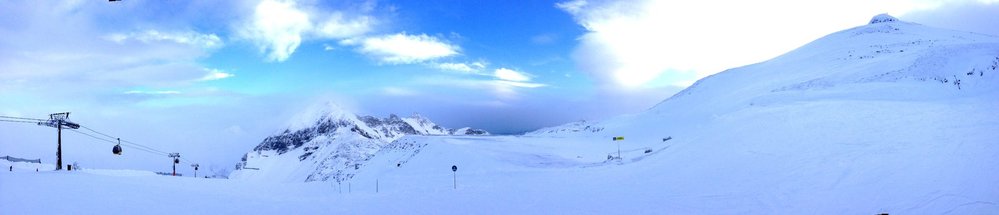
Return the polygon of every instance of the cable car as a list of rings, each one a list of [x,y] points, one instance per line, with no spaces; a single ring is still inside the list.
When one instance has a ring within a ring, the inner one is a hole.
[[[120,145],[115,145],[112,150],[113,154],[117,155],[121,155],[122,153],[122,149]]]

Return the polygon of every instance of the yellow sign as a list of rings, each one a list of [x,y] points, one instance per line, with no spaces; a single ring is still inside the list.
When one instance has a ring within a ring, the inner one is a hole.
[[[613,137],[613,141],[625,140],[624,139],[624,137],[623,136],[619,136],[617,137]]]

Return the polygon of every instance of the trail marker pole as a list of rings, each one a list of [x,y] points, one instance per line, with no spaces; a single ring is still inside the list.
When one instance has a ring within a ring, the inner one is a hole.
[[[456,176],[457,166],[455,165],[452,166],[453,177],[453,181],[454,189],[456,189]]]
[[[613,137],[613,141],[616,142],[617,142],[618,152],[618,159],[619,159],[623,158],[621,156],[620,146],[620,142],[617,141],[623,141],[624,139],[624,137],[623,136],[619,136],[617,137]]]

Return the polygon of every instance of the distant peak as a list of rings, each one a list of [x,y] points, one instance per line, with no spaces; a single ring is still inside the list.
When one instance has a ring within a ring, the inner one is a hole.
[[[335,102],[331,101],[326,101],[320,105],[312,108],[313,116],[316,114],[328,116],[337,116],[347,114],[351,114],[345,110],[342,106]]]
[[[869,24],[873,24],[887,22],[895,22],[900,20],[888,14],[879,14],[875,16],[870,20]]]
[[[324,101],[326,102],[316,103],[302,110],[289,121],[289,130],[297,130],[309,127],[314,125],[321,120],[332,120],[347,119],[356,117],[354,114],[346,110],[340,105],[332,101]]]

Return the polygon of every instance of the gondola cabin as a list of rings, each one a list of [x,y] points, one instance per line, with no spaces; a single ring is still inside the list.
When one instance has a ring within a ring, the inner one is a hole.
[[[112,150],[113,154],[117,155],[121,155],[122,153],[122,149],[120,145],[115,145]]]

